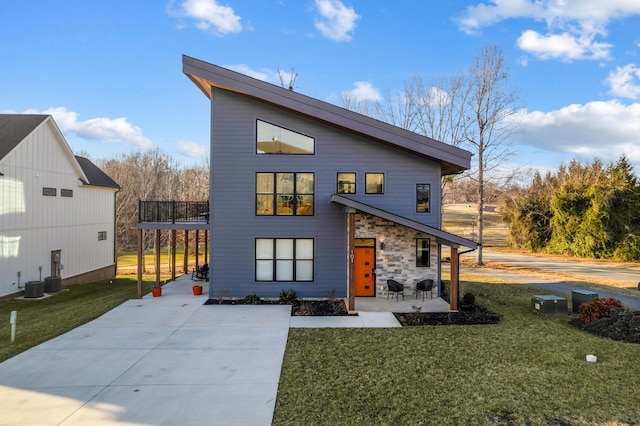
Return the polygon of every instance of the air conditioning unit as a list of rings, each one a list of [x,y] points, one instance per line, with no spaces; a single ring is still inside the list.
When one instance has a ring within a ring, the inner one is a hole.
[[[562,315],[560,314],[568,315],[567,302],[566,298],[561,297],[552,295],[537,295],[532,297],[532,307],[533,311],[540,314],[551,315]]]
[[[46,277],[44,283],[44,291],[49,293],[52,292],[57,292],[61,290],[61,277],[59,276],[49,276],[51,277]]]
[[[25,283],[24,298],[38,298],[44,296],[44,282],[40,281],[31,281]]]

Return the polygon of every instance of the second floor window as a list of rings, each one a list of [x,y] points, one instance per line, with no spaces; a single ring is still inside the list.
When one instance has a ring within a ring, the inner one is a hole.
[[[430,212],[430,184],[416,184],[416,212],[420,213],[423,212]]]
[[[43,188],[42,196],[56,196],[57,192],[56,188],[44,187]]]
[[[384,194],[384,173],[365,173],[365,194]]]
[[[314,213],[314,173],[267,173],[261,172],[256,174],[256,215],[312,216]]]
[[[257,131],[256,154],[283,154],[287,155],[314,154],[314,138],[259,120],[257,120]]]
[[[338,173],[337,178],[337,194],[356,194],[356,173]]]

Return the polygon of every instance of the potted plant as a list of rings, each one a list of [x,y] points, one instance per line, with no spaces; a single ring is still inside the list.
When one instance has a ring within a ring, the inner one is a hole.
[[[193,295],[196,296],[202,295],[202,285],[193,285],[192,287]]]
[[[152,293],[153,297],[160,297],[162,293],[162,287],[158,285],[154,285],[154,286],[152,289]]]

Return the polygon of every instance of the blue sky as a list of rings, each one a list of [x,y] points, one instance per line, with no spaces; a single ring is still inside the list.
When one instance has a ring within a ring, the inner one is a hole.
[[[278,84],[278,70],[296,72],[296,91],[337,104],[345,91],[362,100],[374,100],[388,90],[401,89],[414,74],[430,80],[467,69],[483,45],[498,45],[511,66],[511,84],[520,91],[523,110],[522,129],[510,139],[515,153],[510,166],[554,169],[572,159],[590,163],[596,157],[608,163],[625,153],[640,174],[640,0],[545,0],[427,1],[405,0],[124,0],[6,1],[0,2],[0,112],[32,112],[52,114],[73,150],[101,159],[157,146],[185,165],[200,163],[208,153],[209,131],[209,102],[181,71],[182,53]]]

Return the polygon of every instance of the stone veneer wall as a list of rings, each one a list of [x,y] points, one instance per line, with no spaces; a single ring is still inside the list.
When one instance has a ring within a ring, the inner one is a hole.
[[[435,237],[420,232],[369,214],[360,213],[356,214],[355,238],[374,238],[376,242],[376,296],[386,296],[388,291],[386,283],[387,279],[393,279],[405,285],[405,296],[414,295],[416,282],[429,278],[434,280],[434,295],[438,295],[438,247]],[[430,267],[416,267],[416,238],[430,238]],[[379,236],[384,237],[384,251],[380,250]]]

